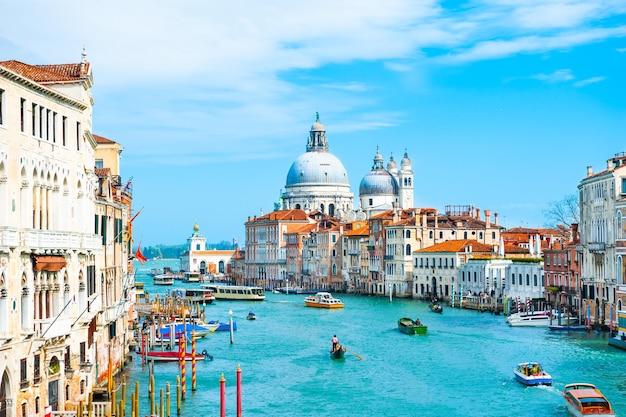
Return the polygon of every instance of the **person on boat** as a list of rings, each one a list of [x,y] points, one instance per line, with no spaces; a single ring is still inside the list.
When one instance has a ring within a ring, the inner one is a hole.
[[[419,318],[416,318],[416,320],[414,322],[415,325],[420,326],[421,326],[421,322]]]
[[[331,340],[332,342],[332,351],[335,351],[337,349],[338,343],[339,345],[338,339],[336,335],[335,334]]]
[[[248,316],[255,316],[255,314],[251,311],[249,311]]]

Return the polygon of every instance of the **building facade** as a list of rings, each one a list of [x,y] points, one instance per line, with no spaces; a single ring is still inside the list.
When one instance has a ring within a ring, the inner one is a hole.
[[[0,358],[0,416],[42,415],[46,406],[56,410],[75,410],[78,401],[87,401],[89,394],[109,381],[111,375],[123,366],[130,318],[131,280],[128,259],[129,222],[131,194],[120,186],[118,165],[107,156],[97,156],[98,141],[92,133],[92,80],[91,67],[84,54],[80,63],[48,65],[30,65],[15,61],[0,61],[0,202],[0,286],[0,348],[4,353]],[[96,158],[102,161],[102,166],[96,169]],[[110,145],[102,143],[103,149]]]

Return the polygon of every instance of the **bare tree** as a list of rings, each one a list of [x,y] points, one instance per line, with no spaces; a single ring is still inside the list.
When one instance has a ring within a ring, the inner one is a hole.
[[[545,226],[552,228],[570,228],[571,224],[579,224],[580,209],[578,195],[575,193],[564,196],[561,200],[550,202],[548,208],[543,211],[545,220],[546,220]]]

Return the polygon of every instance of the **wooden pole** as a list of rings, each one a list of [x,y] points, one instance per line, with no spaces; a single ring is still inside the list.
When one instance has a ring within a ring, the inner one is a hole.
[[[195,327],[192,327],[191,343],[192,345],[192,392],[196,392],[196,348],[195,331]]]
[[[154,390],[155,384],[154,374],[151,374],[150,377],[149,395],[150,409],[150,415],[156,414],[155,413],[155,394]]]
[[[135,383],[135,417],[139,417],[139,383],[137,380]]]
[[[220,417],[225,417],[226,415],[226,401],[225,384],[226,380],[225,379],[224,374],[222,374],[220,380]]]
[[[166,417],[170,417],[171,413],[171,399],[170,384],[168,381],[166,384]]]
[[[242,404],[241,400],[242,398],[241,373],[241,369],[239,364],[238,364],[236,372],[237,380],[236,378],[237,392],[237,417],[241,417],[242,415]]]
[[[177,415],[180,415],[181,413],[181,404],[180,385],[180,378],[181,377],[177,376],[176,395],[177,411]]]
[[[160,417],[164,417],[165,416],[164,411],[164,393],[163,389],[160,389],[160,398],[159,415]]]

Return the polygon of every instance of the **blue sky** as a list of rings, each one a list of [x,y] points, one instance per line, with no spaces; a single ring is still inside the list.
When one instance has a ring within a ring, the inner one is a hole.
[[[156,0],[91,2],[22,0],[3,4],[0,31],[0,59],[37,64],[78,63],[84,46],[94,74],[93,132],[123,144],[122,177],[133,181],[135,210],[143,209],[134,224],[135,241],[144,245],[185,243],[196,222],[209,242],[245,240],[244,224],[248,217],[272,211],[293,161],[304,151],[309,130],[318,111],[327,131],[331,152],[344,162],[358,206],[358,183],[371,168],[377,145],[387,162],[391,153],[398,162],[406,149],[415,170],[415,206],[444,209],[445,205],[469,205],[498,212],[501,225],[539,227],[545,225],[544,212],[550,203],[575,192],[589,165],[598,173],[606,167],[606,159],[626,150],[626,1],[620,0],[368,1],[245,1],[225,2],[193,0],[177,2]]]

